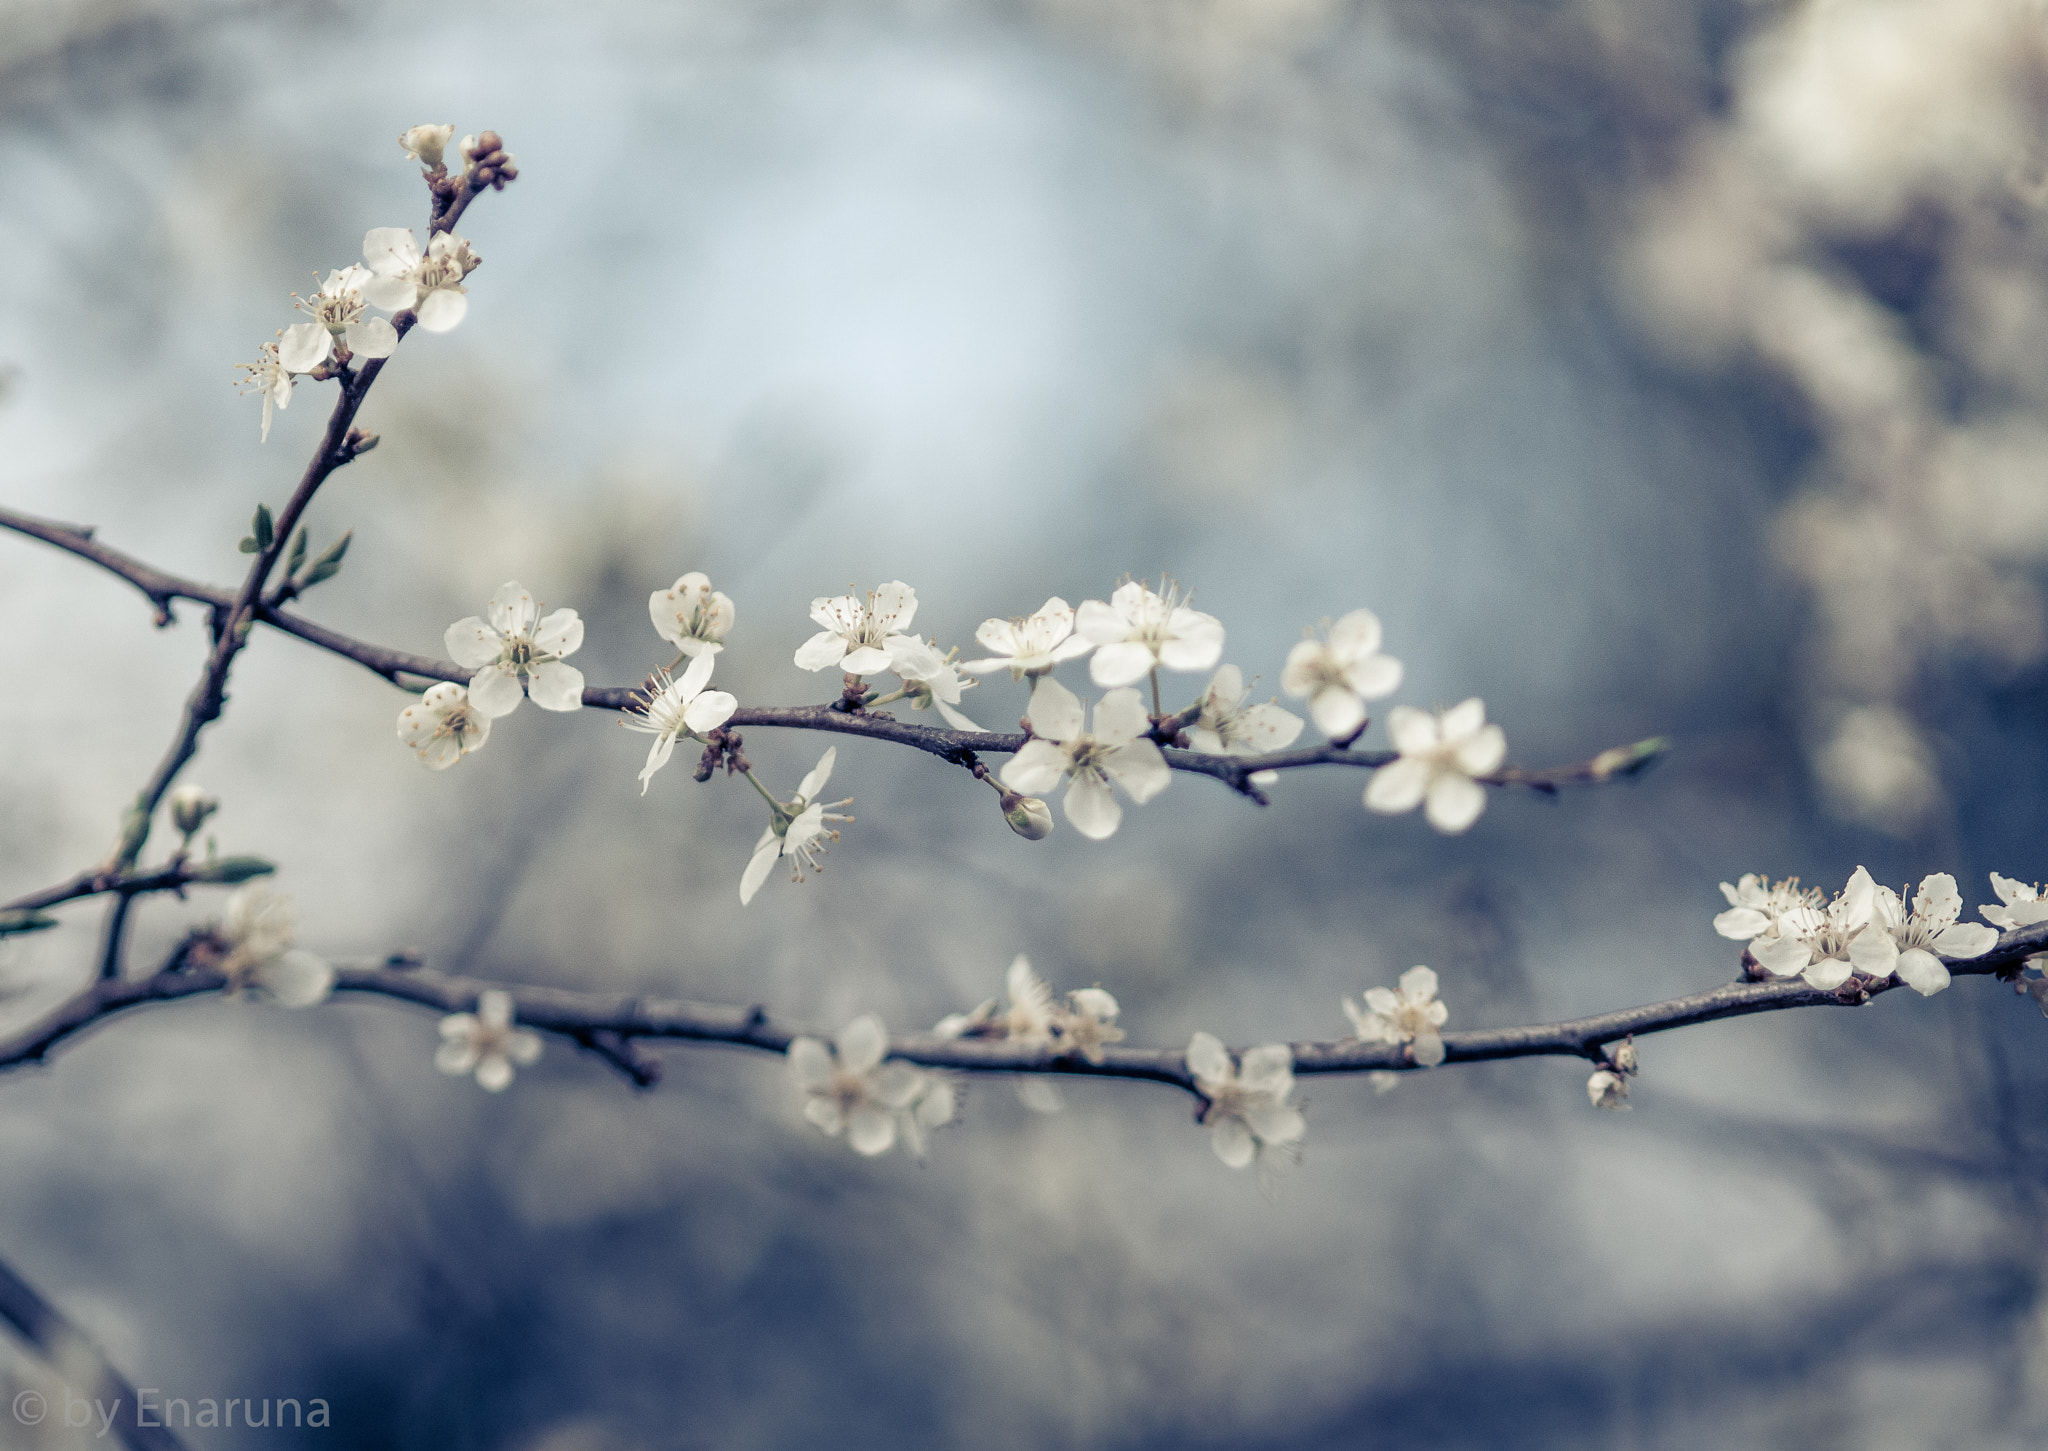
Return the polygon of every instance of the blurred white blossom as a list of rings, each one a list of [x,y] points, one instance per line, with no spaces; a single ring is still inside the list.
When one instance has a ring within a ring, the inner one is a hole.
[[[909,637],[909,643],[895,650],[892,668],[904,682],[905,695],[915,709],[935,709],[955,730],[980,731],[980,727],[957,708],[965,690],[979,682],[961,680],[960,670],[950,658],[941,655],[934,645],[916,637]]]
[[[960,668],[972,674],[986,674],[1007,668],[1014,679],[1046,673],[1060,663],[1086,655],[1094,646],[1091,640],[1073,633],[1074,612],[1064,599],[1054,595],[1029,617],[1010,619],[989,618],[976,630],[976,641],[994,653],[988,658],[964,662]]]
[[[843,1027],[832,1045],[804,1035],[793,1039],[786,1053],[791,1075],[805,1096],[803,1116],[830,1137],[845,1133],[852,1149],[865,1156],[881,1155],[894,1146],[900,1132],[916,1151],[921,1151],[923,1132],[951,1120],[956,1104],[950,1081],[900,1062],[886,1062],[887,1032],[879,1017],[867,1013]]]
[[[736,621],[736,609],[730,597],[711,588],[707,575],[695,571],[683,574],[669,589],[649,594],[649,615],[658,634],[689,656],[713,654],[722,649],[722,642]]]
[[[1237,666],[1224,664],[1213,676],[1201,700],[1201,714],[1187,731],[1193,748],[1203,752],[1239,755],[1255,755],[1284,749],[1297,739],[1305,725],[1302,719],[1275,703],[1246,704],[1250,693]]]
[[[870,592],[865,602],[853,594],[813,599],[809,616],[823,628],[797,649],[794,659],[797,667],[814,671],[835,668],[860,677],[892,667],[900,651],[923,643],[906,633],[918,606],[914,589],[900,581],[890,581]]]
[[[450,626],[443,637],[451,658],[459,665],[476,671],[469,685],[470,698],[476,709],[493,718],[509,714],[520,704],[522,676],[526,683],[525,693],[544,709],[569,712],[581,708],[584,680],[580,671],[562,662],[583,643],[584,627],[575,609],[561,608],[540,619],[535,598],[516,581],[507,581],[488,602],[488,620],[470,616]]]
[[[399,137],[403,150],[429,169],[443,165],[445,149],[453,138],[455,129],[453,125],[420,124],[411,127]]]
[[[696,655],[681,677],[672,679],[666,670],[658,671],[659,690],[641,697],[641,705],[621,718],[626,728],[655,736],[639,778],[644,796],[653,775],[667,763],[679,736],[698,738],[726,723],[739,704],[729,692],[705,689],[713,670],[716,656],[709,652]]]
[[[430,769],[443,770],[487,742],[492,718],[472,705],[467,688],[449,681],[431,686],[418,701],[399,712],[396,734],[403,744],[415,750],[420,761]]]
[[[538,1034],[515,1027],[514,1001],[511,994],[497,988],[480,992],[475,1013],[454,1013],[443,1018],[438,1028],[442,1039],[435,1056],[435,1065],[442,1073],[458,1076],[473,1072],[479,1085],[493,1093],[504,1091],[514,1079],[514,1066],[529,1066],[542,1056],[543,1044]]]
[[[1603,1068],[1595,1071],[1589,1078],[1586,1085],[1589,1098],[1593,1107],[1606,1110],[1623,1110],[1628,1108],[1628,1081],[1626,1077],[1610,1069]]]
[[[1367,721],[1366,701],[1386,696],[1398,688],[1404,671],[1401,662],[1379,652],[1383,631],[1378,617],[1370,610],[1358,609],[1345,614],[1329,627],[1327,640],[1305,639],[1290,649],[1281,678],[1282,689],[1290,695],[1307,698],[1312,719],[1325,735],[1337,741],[1354,737]]]
[[[265,883],[257,882],[240,887],[226,902],[222,933],[230,948],[220,965],[230,994],[253,986],[285,1008],[303,1008],[316,1005],[330,996],[335,979],[333,968],[316,954],[293,946],[297,912],[291,898]]]
[[[423,256],[413,232],[404,228],[375,228],[365,234],[364,255],[372,276],[362,286],[363,297],[372,305],[393,313],[414,310],[421,328],[432,333],[448,332],[461,322],[468,306],[463,280],[481,261],[466,240],[450,232],[434,233]]]
[[[297,307],[315,320],[287,328],[279,346],[279,360],[293,373],[309,373],[329,358],[338,337],[350,353],[367,358],[387,358],[397,347],[398,335],[389,320],[367,315],[361,287],[371,279],[371,272],[357,264],[331,272],[312,298],[295,299]]]
[[[1078,831],[1096,841],[1114,835],[1123,813],[1111,791],[1111,781],[1122,786],[1139,804],[1150,800],[1169,784],[1171,772],[1156,744],[1144,736],[1152,725],[1137,691],[1127,688],[1108,691],[1095,708],[1094,733],[1087,733],[1085,709],[1078,697],[1050,677],[1039,679],[1026,712],[1033,736],[1003,768],[999,779],[1013,791],[1040,796],[1071,777],[1065,800],[1066,812]]]
[[[1447,1005],[1435,999],[1439,978],[1428,966],[1414,966],[1400,976],[1398,992],[1381,986],[1366,990],[1364,1008],[1347,996],[1341,1005],[1353,1024],[1355,1036],[1362,1042],[1408,1043],[1409,1055],[1418,1066],[1431,1067],[1443,1063],[1446,1051],[1439,1032],[1448,1015]]]
[[[1307,1127],[1302,1112],[1288,1101],[1294,1088],[1291,1048],[1277,1042],[1246,1050],[1240,1067],[1217,1037],[1198,1030],[1191,1039],[1184,1058],[1201,1094],[1209,1101],[1203,1120],[1210,1126],[1212,1150],[1230,1168],[1243,1168],[1274,1150],[1289,1156],[1298,1154]]]
[[[1183,595],[1169,582],[1161,594],[1140,581],[1128,581],[1113,592],[1110,601],[1084,600],[1075,619],[1077,632],[1097,648],[1089,666],[1094,683],[1107,687],[1124,686],[1141,679],[1159,666],[1178,671],[1210,670],[1220,658],[1225,639],[1224,627],[1216,618],[1185,606]]]
[[[1399,814],[1422,804],[1431,826],[1448,835],[1467,830],[1486,808],[1485,790],[1474,778],[1496,771],[1506,756],[1505,736],[1498,725],[1486,724],[1483,702],[1474,696],[1438,716],[1409,707],[1395,707],[1387,717],[1390,736],[1400,758],[1376,770],[1364,791],[1364,804],[1376,813]]]

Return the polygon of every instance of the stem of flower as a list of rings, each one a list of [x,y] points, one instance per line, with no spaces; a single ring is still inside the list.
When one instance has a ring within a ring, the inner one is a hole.
[[[794,814],[766,788],[750,768],[742,773],[769,805],[779,823],[785,824],[794,819]]]

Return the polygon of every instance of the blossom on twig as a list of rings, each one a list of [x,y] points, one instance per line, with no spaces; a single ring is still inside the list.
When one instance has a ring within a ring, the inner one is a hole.
[[[900,581],[890,581],[870,592],[865,602],[853,594],[813,599],[809,616],[823,628],[795,651],[794,664],[811,672],[834,667],[859,677],[892,667],[900,650],[923,643],[906,633],[918,606],[914,589]]]
[[[470,699],[478,710],[494,719],[513,712],[522,698],[521,680],[535,704],[553,711],[573,711],[581,707],[584,681],[580,671],[562,662],[583,643],[584,626],[574,609],[561,608],[540,619],[535,598],[516,581],[507,581],[488,602],[488,620],[470,616],[450,626],[443,637],[450,655],[460,666],[476,671],[469,685]]]
[[[399,137],[401,147],[424,166],[431,169],[443,166],[445,150],[454,136],[455,128],[453,124],[440,125],[420,124],[410,128]]]
[[[1368,809],[1385,814],[1400,814],[1422,804],[1430,824],[1444,834],[1462,833],[1482,814],[1486,803],[1485,791],[1474,778],[1496,771],[1506,755],[1505,737],[1499,726],[1486,724],[1483,702],[1474,696],[1438,716],[1409,707],[1395,707],[1388,716],[1389,732],[1400,758],[1376,770],[1362,796]]]
[[[949,656],[942,656],[934,645],[916,637],[909,637],[909,643],[897,648],[891,667],[904,682],[905,694],[914,709],[935,709],[955,730],[978,731],[982,728],[957,708],[965,690],[974,687],[978,682],[961,680],[960,669]]]
[[[363,297],[372,305],[393,313],[414,310],[420,327],[431,333],[449,332],[466,316],[467,300],[463,280],[481,261],[467,241],[451,232],[434,233],[424,256],[413,233],[407,228],[375,228],[365,234],[364,255],[372,276],[362,286]]]
[[[1817,889],[1802,889],[1796,877],[1772,883],[1759,874],[1744,874],[1734,886],[1725,882],[1718,884],[1730,907],[1713,918],[1714,930],[1723,937],[1744,942],[1750,955],[1762,962],[1762,950],[1783,939],[1793,939],[1820,926],[1824,920],[1824,894]]]
[[[951,1082],[939,1075],[922,1072],[903,1062],[886,1062],[887,1032],[877,1015],[865,1014],[843,1027],[832,1045],[805,1035],[792,1039],[786,1055],[792,1077],[805,1096],[803,1116],[829,1137],[845,1134],[852,1149],[868,1158],[888,1152],[901,1133],[915,1152],[922,1153],[923,1133],[952,1119],[956,1101]]]
[[[1281,678],[1282,689],[1290,695],[1306,697],[1316,727],[1333,740],[1348,740],[1362,729],[1368,718],[1366,701],[1389,695],[1399,686],[1404,671],[1400,661],[1380,653],[1382,623],[1370,609],[1349,611],[1328,628],[1327,640],[1304,639],[1290,649]]]
[[[1238,1170],[1274,1151],[1297,1156],[1306,1131],[1305,1119],[1299,1109],[1288,1102],[1293,1090],[1292,1053],[1287,1044],[1269,1044],[1247,1050],[1238,1066],[1220,1040],[1205,1031],[1197,1031],[1191,1039],[1184,1058],[1199,1091],[1208,1102],[1202,1120],[1210,1126],[1212,1150],[1225,1165]]]
[[[294,382],[292,371],[280,361],[278,341],[261,344],[257,363],[237,365],[246,376],[237,385],[245,396],[252,393],[259,395],[263,401],[260,441],[266,442],[275,412],[288,408]]]
[[[417,702],[400,711],[396,731],[401,742],[416,751],[420,761],[431,770],[444,770],[487,742],[492,718],[473,705],[467,688],[449,681],[431,686]]]
[[[737,699],[728,692],[705,689],[713,670],[715,655],[708,652],[697,655],[680,678],[671,679],[666,670],[657,672],[658,689],[639,697],[641,704],[623,717],[622,723],[630,729],[655,736],[639,778],[644,796],[653,775],[669,761],[679,735],[696,739],[724,724],[738,707]]]
[[[1064,1004],[1055,1001],[1052,989],[1034,972],[1026,955],[1018,954],[1005,977],[1010,1006],[999,1012],[995,998],[985,1001],[969,1013],[949,1015],[934,1026],[934,1035],[944,1038],[991,1038],[1050,1049],[1059,1057],[1074,1053],[1095,1064],[1101,1064],[1105,1045],[1123,1040],[1124,1031],[1113,1023],[1120,1010],[1115,998],[1098,987],[1070,991]],[[1062,1105],[1056,1086],[1043,1078],[1020,1077],[1017,1082],[1019,1098],[1028,1106],[1043,1113],[1057,1111]]]
[[[718,653],[737,616],[735,606],[728,596],[711,588],[707,575],[693,571],[680,576],[671,588],[649,594],[649,615],[659,636],[675,644],[684,655],[693,656]]]
[[[1076,616],[1076,630],[1097,648],[1090,662],[1091,677],[1099,686],[1128,686],[1162,665],[1177,672],[1212,669],[1220,657],[1226,639],[1223,625],[1213,616],[1188,608],[1179,589],[1168,582],[1159,593],[1142,582],[1130,580],[1115,590],[1109,601],[1084,600]]]
[[[353,265],[332,271],[311,298],[294,298],[298,309],[310,315],[314,321],[294,325],[286,330],[279,348],[280,361],[294,373],[308,373],[331,357],[337,337],[349,353],[368,358],[387,358],[397,347],[398,335],[389,320],[367,315],[362,288],[373,275],[362,266]]]
[[[1985,954],[1996,944],[1999,935],[1995,927],[1959,921],[1963,903],[1954,878],[1945,872],[1924,877],[1908,914],[1899,894],[1884,886],[1876,887],[1870,967],[1857,967],[1882,981],[1893,973],[1922,996],[1930,996],[1948,987],[1952,977],[1938,955],[1964,960]],[[1888,944],[1893,965],[1887,970],[1883,961]]]
[[[1110,789],[1113,780],[1141,805],[1169,785],[1171,772],[1156,744],[1144,735],[1152,726],[1137,691],[1127,688],[1108,691],[1096,705],[1093,734],[1087,733],[1085,707],[1073,693],[1049,677],[1039,679],[1026,714],[1033,736],[1003,767],[999,778],[1010,790],[1039,796],[1071,777],[1064,804],[1070,820],[1083,835],[1098,841],[1114,835],[1123,814]]]
[[[1828,990],[1839,988],[1858,972],[1881,980],[1889,976],[1898,962],[1898,943],[1879,922],[1879,890],[1868,872],[1859,865],[1844,888],[1822,909],[1786,912],[1779,919],[1777,935],[1754,939],[1749,954],[1771,975],[1782,978],[1800,976],[1813,988]]]
[[[1398,993],[1382,986],[1366,990],[1363,1008],[1347,996],[1341,1003],[1359,1041],[1407,1044],[1410,1058],[1421,1067],[1432,1067],[1444,1062],[1445,1048],[1438,1031],[1448,1016],[1447,1004],[1436,1000],[1438,976],[1427,966],[1414,966],[1400,976]]]
[[[514,1079],[514,1065],[529,1066],[540,1058],[544,1047],[538,1034],[515,1027],[514,1001],[511,994],[497,988],[480,992],[475,1013],[448,1014],[438,1026],[442,1040],[435,1056],[435,1067],[444,1073],[455,1076],[473,1073],[479,1085],[493,1093],[504,1091]]]
[[[227,899],[222,933],[230,949],[220,964],[230,996],[252,985],[283,1007],[306,1008],[324,1001],[331,993],[336,976],[332,967],[316,954],[293,946],[297,912],[291,898],[263,882],[242,886]]]
[[[975,640],[994,653],[988,658],[964,662],[960,668],[976,675],[1008,669],[1014,679],[1047,673],[1060,663],[1087,655],[1095,642],[1074,633],[1074,612],[1064,599],[1054,595],[1030,616],[1010,619],[990,618],[976,630]]]

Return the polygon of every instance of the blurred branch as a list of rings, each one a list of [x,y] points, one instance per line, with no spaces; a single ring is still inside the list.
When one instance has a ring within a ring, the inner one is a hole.
[[[759,727],[846,734],[908,746],[971,769],[980,753],[1013,754],[1030,738],[1021,733],[969,732],[923,726],[882,713],[846,709],[838,705],[739,708],[725,724],[732,729]],[[0,526],[34,537],[92,561],[134,584],[158,607],[160,624],[168,616],[168,602],[181,599],[207,604],[217,612],[235,605],[226,590],[164,573],[94,539],[91,531],[0,508]],[[1267,799],[1251,779],[1255,773],[1331,765],[1376,769],[1397,759],[1396,752],[1330,744],[1253,756],[1219,755],[1168,747],[1162,754],[1173,769],[1214,778],[1263,805]],[[400,677],[468,684],[472,674],[451,662],[389,649],[330,630],[283,609],[257,603],[245,616],[357,663],[390,682],[401,683]],[[1549,794],[1568,784],[1600,784],[1637,773],[1656,760],[1668,746],[1661,737],[1604,751],[1584,762],[1544,769],[1505,768],[1478,780],[1496,786],[1522,786]],[[589,687],[583,693],[584,705],[623,712],[637,708],[644,698],[639,688]]]
[[[606,1059],[642,1087],[652,1084],[659,1068],[636,1053],[637,1040],[669,1039],[784,1052],[795,1037],[831,1035],[775,1022],[762,1007],[633,998],[541,987],[518,987],[408,966],[337,967],[334,991],[389,998],[448,1013],[475,1011],[481,992],[495,989],[511,995],[521,1025],[559,1034]],[[1659,1003],[1551,1024],[1443,1033],[1447,1063],[1547,1056],[1580,1057],[1598,1064],[1608,1062],[1606,1045],[1630,1038],[1740,1016],[1799,1008],[1859,1006],[1901,985],[1857,983],[1823,991],[1794,981],[1742,981]],[[924,1067],[970,1073],[1039,1074],[1148,1080],[1197,1092],[1181,1048],[1106,1047],[1099,1062],[998,1039],[945,1038],[916,1033],[890,1039],[890,1056]],[[208,964],[191,965],[189,938],[160,971],[145,980],[99,980],[11,1039],[0,1040],[0,1068],[42,1060],[60,1043],[128,1009],[219,992],[228,980]],[[1348,1040],[1292,1043],[1296,1075],[1417,1071],[1405,1045]],[[1945,961],[1956,976],[2015,975],[2030,957],[2048,950],[2048,922],[2005,933],[1991,951],[1978,958]]]
[[[110,1416],[112,1426],[130,1451],[184,1451],[184,1444],[167,1427],[139,1425],[139,1399],[135,1389],[78,1328],[71,1324],[56,1307],[4,1263],[0,1261],[0,1320],[13,1328],[34,1352],[51,1366],[66,1389],[96,1403],[94,1413]],[[15,1417],[21,1419],[18,1396]],[[41,1414],[46,1418],[50,1409],[45,1405]]]
[[[177,859],[167,866],[153,871],[123,873],[97,869],[81,873],[68,881],[36,893],[32,893],[0,906],[0,912],[31,911],[90,896],[114,893],[127,897],[159,892],[181,892],[185,886],[195,884],[233,885],[275,871],[274,865],[258,857],[240,856],[196,861]]]

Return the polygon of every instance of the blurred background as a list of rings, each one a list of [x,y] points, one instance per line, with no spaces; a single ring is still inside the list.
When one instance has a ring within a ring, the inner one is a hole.
[[[311,512],[316,544],[354,528],[347,570],[306,604],[323,623],[422,653],[509,578],[583,614],[591,681],[625,685],[668,657],[645,596],[700,568],[738,602],[719,681],[751,705],[822,700],[832,685],[789,664],[813,596],[909,580],[923,632],[965,646],[976,623],[1169,570],[1230,630],[1226,656],[1269,693],[1302,627],[1360,605],[1379,611],[1418,706],[1482,695],[1520,765],[1551,765],[1658,732],[1676,748],[1649,778],[1556,801],[1501,797],[1463,839],[1363,812],[1352,774],[1290,776],[1267,811],[1185,778],[1102,843],[1018,840],[965,773],[844,740],[835,777],[860,817],[819,878],[736,901],[762,809],[742,783],[691,784],[687,760],[637,792],[644,744],[607,715],[518,711],[454,771],[428,774],[392,736],[402,695],[348,663],[260,635],[189,777],[223,796],[219,847],[279,860],[308,945],[334,958],[417,947],[436,965],[512,981],[765,1004],[823,1028],[870,1009],[908,1030],[991,996],[1019,950],[1056,986],[1110,988],[1137,1043],[1340,1037],[1339,998],[1430,963],[1457,1028],[1534,1021],[1648,1002],[1729,979],[1715,883],[1752,870],[1836,887],[1860,863],[1885,882],[2043,875],[2047,795],[2048,19],[2037,0],[688,0],[460,7],[218,0],[0,0],[0,500],[75,522],[170,569],[226,581],[254,502],[288,495],[330,400],[307,383],[264,443],[232,376],[372,226],[421,224],[425,195],[394,138],[416,121],[501,131],[523,174],[464,220],[485,261],[460,330],[406,341],[363,413],[383,446],[336,477]],[[926,1163],[862,1160],[808,1128],[777,1060],[667,1048],[668,1082],[644,1096],[559,1042],[502,1097],[434,1072],[431,1015],[355,1000],[301,1014],[207,1000],[125,1019],[0,1082],[0,1254],[85,1326],[135,1382],[173,1396],[328,1398],[331,1430],[193,1431],[192,1444],[563,1451],[720,1447],[2027,1447],[2048,1436],[2048,1302],[2041,1298],[2047,1023],[1990,981],[1932,998],[1743,1020],[1646,1040],[1631,1114],[1590,1111],[1583,1063],[1536,1061],[1310,1085],[1306,1163],[1271,1192],[1217,1164],[1183,1097],[1142,1085],[1073,1085],[1056,1117],[980,1081]],[[43,886],[104,855],[122,806],[160,753],[205,645],[196,615],[159,634],[127,586],[33,541],[0,537],[0,897]],[[97,911],[82,907],[0,963],[15,1023],[89,974]],[[220,905],[198,895],[140,913],[138,964]],[[753,731],[749,755],[786,792],[825,743]],[[1024,692],[1000,679],[963,702],[987,726],[1015,720]],[[0,1393],[50,1384],[48,1368],[3,1343]],[[0,1420],[0,1445],[43,1451],[88,1441]]]

